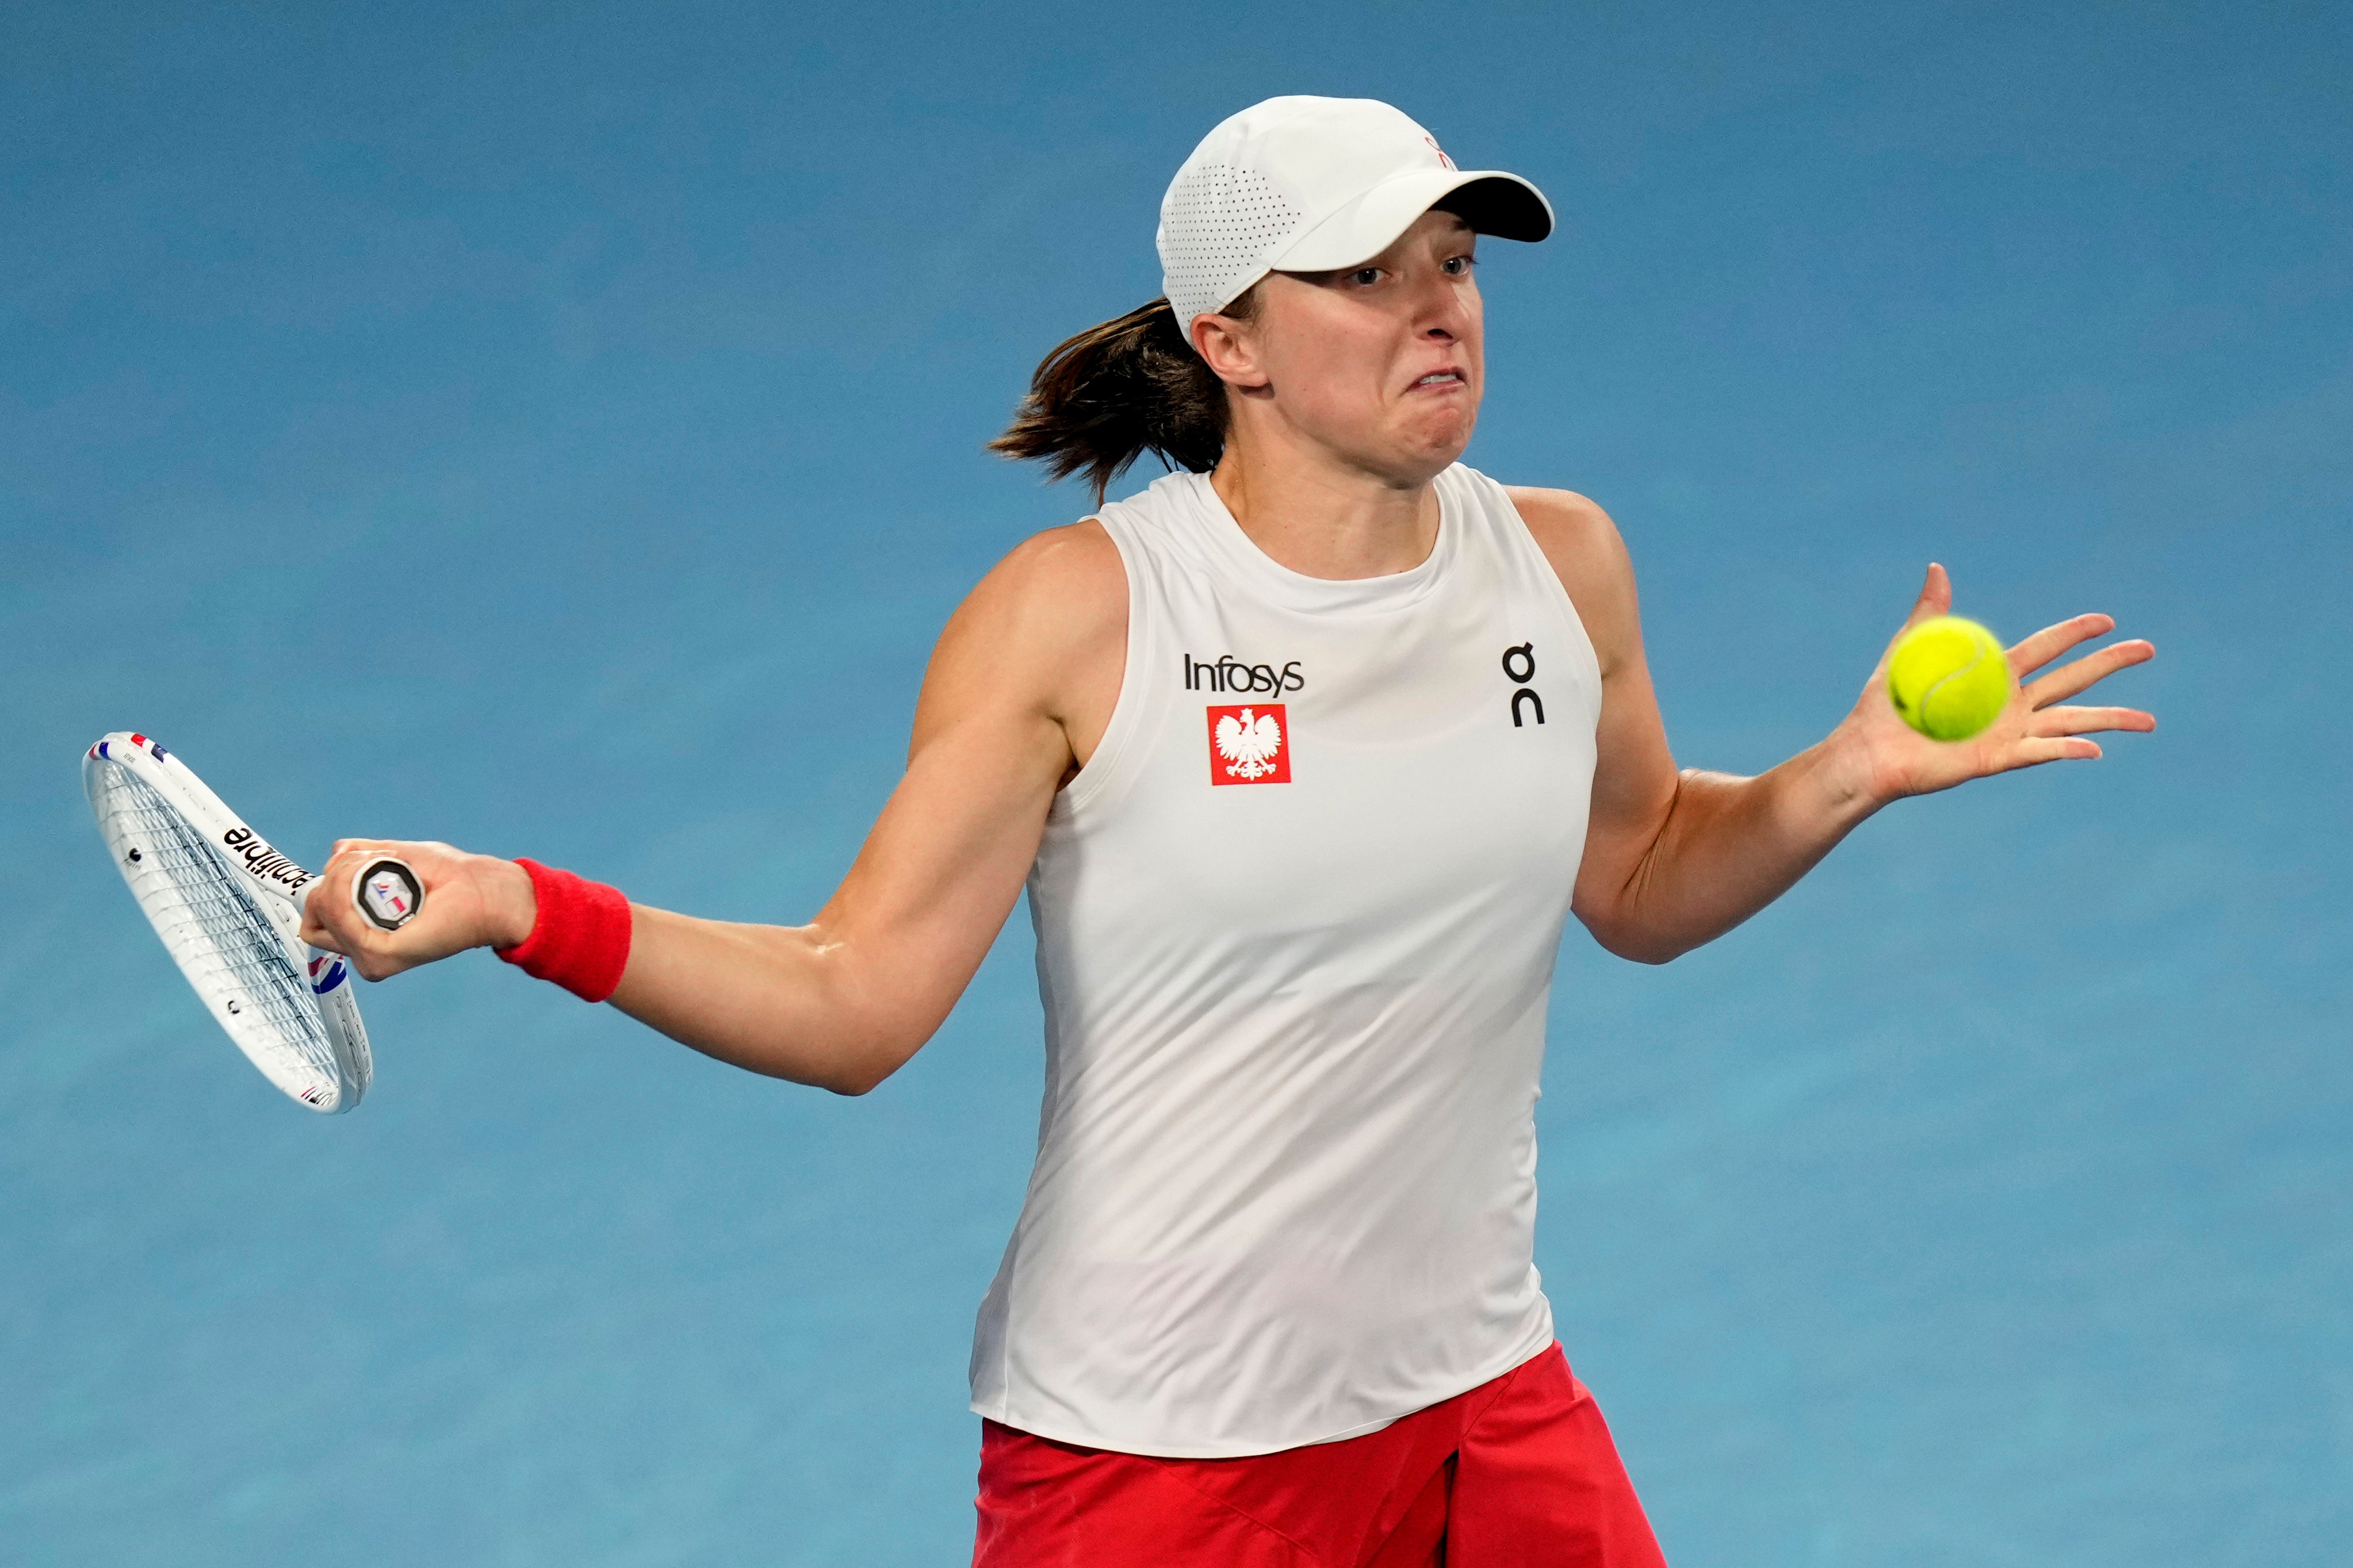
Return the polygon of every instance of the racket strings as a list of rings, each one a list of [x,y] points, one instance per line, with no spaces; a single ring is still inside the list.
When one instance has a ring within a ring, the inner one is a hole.
[[[165,942],[195,980],[203,971],[236,1009],[230,1027],[261,1037],[331,1082],[338,1076],[333,1053],[305,976],[290,958],[286,942],[234,879],[236,875],[179,813],[136,774],[117,765],[111,769],[121,839],[141,850],[140,862],[133,869],[132,887]]]

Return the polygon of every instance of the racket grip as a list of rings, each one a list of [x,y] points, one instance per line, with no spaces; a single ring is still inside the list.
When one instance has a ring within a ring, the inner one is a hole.
[[[352,895],[354,906],[371,923],[386,931],[396,931],[413,920],[422,909],[424,895],[421,879],[410,866],[397,858],[381,857],[366,863],[354,878]]]

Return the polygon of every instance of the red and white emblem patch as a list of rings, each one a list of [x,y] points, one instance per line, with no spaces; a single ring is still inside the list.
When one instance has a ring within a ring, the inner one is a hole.
[[[1207,709],[1210,758],[1210,776],[1212,784],[1277,784],[1291,782],[1285,704],[1213,706]]]

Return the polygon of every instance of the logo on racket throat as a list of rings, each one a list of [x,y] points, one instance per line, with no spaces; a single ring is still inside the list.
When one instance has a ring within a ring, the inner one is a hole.
[[[1275,704],[1211,707],[1207,710],[1210,754],[1210,775],[1213,785],[1291,783],[1286,704]]]

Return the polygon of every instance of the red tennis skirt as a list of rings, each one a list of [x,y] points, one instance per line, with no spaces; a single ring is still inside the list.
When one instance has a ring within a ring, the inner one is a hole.
[[[1663,1559],[1599,1409],[1556,1345],[1506,1374],[1363,1436],[1243,1458],[1160,1458],[1064,1444],[984,1420],[974,1568],[1663,1568]]]

